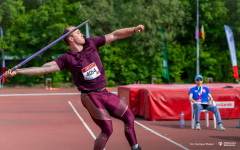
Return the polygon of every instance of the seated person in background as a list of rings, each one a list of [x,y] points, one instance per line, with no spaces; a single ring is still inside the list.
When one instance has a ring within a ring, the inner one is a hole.
[[[221,117],[219,111],[217,107],[213,105],[213,98],[211,94],[211,93],[207,87],[203,87],[202,85],[203,81],[203,77],[201,75],[197,75],[195,78],[195,82],[197,86],[190,89],[189,93],[189,101],[193,103],[194,110],[196,121],[196,130],[200,130],[200,114],[201,110],[205,109],[210,111],[213,112],[216,117],[217,122],[218,124],[218,128],[216,129],[223,131],[226,129],[223,127]]]

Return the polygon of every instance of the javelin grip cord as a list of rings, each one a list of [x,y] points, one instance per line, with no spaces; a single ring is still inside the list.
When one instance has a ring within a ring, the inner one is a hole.
[[[13,71],[14,71],[22,66],[26,63],[40,54],[55,44],[66,37],[66,36],[70,34],[77,29],[86,24],[89,20],[88,20],[84,22],[70,31],[65,34],[50,44],[42,49],[36,53],[29,57],[25,60],[17,65],[10,70]],[[1,79],[5,76],[3,75],[1,75],[0,78]]]

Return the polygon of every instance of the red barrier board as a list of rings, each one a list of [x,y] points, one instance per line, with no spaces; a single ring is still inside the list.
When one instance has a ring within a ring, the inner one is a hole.
[[[188,96],[189,89],[197,85],[193,84],[170,84],[166,85],[148,84],[131,84],[133,85],[119,86],[118,89],[118,95],[123,99],[125,99],[130,108],[134,114],[134,115],[138,115],[144,117],[145,119],[154,121],[161,120],[180,120],[180,113],[183,111],[185,115],[185,120],[191,120],[191,105],[188,99],[189,95]],[[222,119],[239,118],[240,106],[240,85],[236,84],[228,83],[212,83],[210,84],[204,84],[202,85],[208,87],[211,92],[214,99],[221,115]],[[212,119],[213,117],[212,113],[210,112],[209,118]],[[201,119],[204,119],[204,113],[201,114]]]

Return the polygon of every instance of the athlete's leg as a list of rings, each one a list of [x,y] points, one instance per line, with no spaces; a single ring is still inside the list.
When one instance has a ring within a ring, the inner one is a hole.
[[[105,146],[109,138],[113,131],[112,126],[112,122],[109,114],[105,108],[104,107],[103,102],[99,101],[95,101],[95,99],[91,100],[87,94],[82,94],[81,97],[82,102],[84,106],[89,112],[94,122],[101,128],[101,132],[97,138],[96,139],[94,145],[94,150],[102,150]]]
[[[91,99],[90,101],[96,106],[98,111],[103,115],[100,116],[96,116],[97,112],[93,112],[89,111],[96,123],[102,129],[102,133],[108,133],[107,129],[108,130],[112,132],[112,123],[110,128],[108,125],[104,131],[104,126],[99,120],[95,120],[97,118],[102,118],[103,122],[103,124],[108,124],[106,123],[110,121],[107,119],[111,117],[106,115],[108,111],[111,116],[121,119],[125,124],[125,134],[127,139],[129,143],[132,148],[137,147],[137,142],[134,127],[134,116],[129,108],[124,102],[120,100],[120,98],[113,94],[108,92],[107,90],[104,90],[100,92],[96,92],[88,93],[89,98]],[[88,107],[89,109],[87,110],[97,110],[90,107]],[[105,134],[108,135],[107,138],[109,138],[109,134]],[[104,103],[104,107],[102,103]]]
[[[110,114],[112,116],[116,118],[120,119],[124,122],[125,126],[124,130],[125,134],[126,137],[128,141],[130,146],[133,146],[137,144],[137,141],[134,126],[134,120],[135,118],[132,112],[128,106],[117,96],[116,95],[111,93],[107,91],[103,91],[108,95],[108,99],[105,103],[105,106]]]

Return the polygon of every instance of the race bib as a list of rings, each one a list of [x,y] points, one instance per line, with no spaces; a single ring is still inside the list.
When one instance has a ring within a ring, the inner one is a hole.
[[[82,72],[85,80],[92,80],[96,78],[101,75],[101,74],[98,68],[94,62],[92,63],[86,67],[82,69]]]

